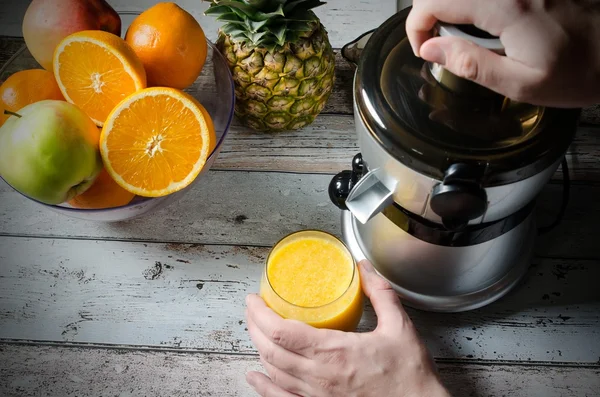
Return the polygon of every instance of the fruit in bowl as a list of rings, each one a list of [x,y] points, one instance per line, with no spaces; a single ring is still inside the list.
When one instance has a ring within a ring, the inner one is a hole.
[[[68,201],[68,204],[75,208],[88,209],[102,209],[118,207],[127,205],[134,199],[135,195],[119,186],[103,167],[91,186],[87,190]]]
[[[209,155],[214,149],[216,140],[213,123],[205,108],[192,96],[173,88],[154,87],[142,90],[128,97],[114,108],[102,130],[100,141],[100,149],[103,161],[108,172],[119,185],[128,191],[144,197],[159,197],[174,193],[188,186],[198,175],[205,165]],[[157,112],[164,112],[161,117],[156,117]]]
[[[54,198],[48,199],[23,187],[22,174],[11,175],[10,165],[0,170],[0,176],[19,193],[51,210],[77,218],[104,221],[118,221],[133,218],[173,202],[191,189],[205,172],[211,167],[219,153],[233,117],[234,97],[233,80],[226,61],[214,45],[204,38],[204,47],[195,43],[187,43],[190,47],[205,48],[205,57],[187,64],[202,62],[202,66],[189,73],[187,86],[173,82],[156,87],[147,85],[149,58],[142,60],[139,48],[129,44],[125,38],[97,29],[88,29],[71,33],[60,40],[54,50],[52,73],[62,98],[61,103],[73,106],[86,116],[96,132],[97,155],[100,160],[96,175],[87,179],[67,194],[52,183]],[[0,80],[25,70],[40,67],[26,45],[0,69]],[[42,139],[42,132],[46,125],[27,129],[33,140]],[[31,143],[10,151],[14,157],[31,149]],[[62,156],[73,160],[76,156],[64,149]],[[9,126],[16,122],[17,116],[10,116]],[[185,13],[184,9],[178,8],[176,13]],[[140,15],[136,13],[132,27]],[[198,55],[192,51],[189,57]],[[0,128],[0,136],[6,130]],[[59,151],[65,148],[57,146]]]
[[[121,36],[121,19],[118,13],[104,0],[33,0],[27,8],[22,25],[23,37],[30,52],[40,65],[51,72],[54,49],[62,39],[75,32],[86,30],[102,30]]]
[[[141,60],[147,73],[148,86],[163,86],[184,89],[192,84],[200,73],[205,63],[207,55],[207,43],[204,31],[194,17],[174,3],[161,2],[141,13],[132,23],[126,32],[125,39]]]
[[[117,104],[131,94],[146,87],[146,74],[143,64],[132,49],[122,38],[107,32],[96,30],[87,30],[74,33],[64,38],[57,46],[54,53],[53,64],[54,74],[59,87],[66,100],[82,108],[100,128],[104,123],[108,115]]]
[[[53,73],[43,69],[29,69],[27,70],[22,70],[11,75],[0,87],[0,127],[9,118],[10,114],[5,114],[4,111],[17,112],[27,105],[44,100],[65,100],[55,80]]]
[[[102,168],[99,146],[99,131],[89,117],[77,107],[67,102],[58,100],[44,100],[26,106],[9,118],[0,129],[0,174],[12,187],[34,199],[47,204],[60,204],[71,199],[88,188],[93,182]]]

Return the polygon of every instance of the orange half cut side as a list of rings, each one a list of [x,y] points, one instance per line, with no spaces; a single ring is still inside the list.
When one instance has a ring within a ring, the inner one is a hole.
[[[187,187],[200,173],[216,144],[216,139],[213,121],[204,107],[193,97],[177,89],[161,87],[145,88],[131,95],[117,105],[109,115],[101,133],[100,144],[101,153],[106,170],[121,187],[139,196],[158,197],[170,194]]]
[[[108,115],[117,104],[130,94],[146,87],[146,74],[142,63],[130,46],[122,39],[114,34],[102,31],[82,31],[67,36],[57,47],[54,54],[53,71],[59,87],[66,100],[81,108],[98,126],[102,126]]]

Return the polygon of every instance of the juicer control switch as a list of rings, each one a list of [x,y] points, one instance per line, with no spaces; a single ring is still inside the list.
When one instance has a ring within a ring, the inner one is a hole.
[[[352,160],[352,170],[346,170],[341,172],[334,176],[329,185],[328,191],[330,199],[334,205],[343,210],[347,210],[346,204],[346,200],[357,181],[362,177],[364,166],[361,153],[357,153]]]
[[[449,230],[459,230],[465,227],[472,220],[481,217],[485,212],[487,208],[487,196],[486,191],[482,188],[478,182],[478,172],[472,167],[462,164],[453,164],[447,171],[443,182],[434,187],[431,194],[430,207],[436,214],[442,218],[443,225]]]

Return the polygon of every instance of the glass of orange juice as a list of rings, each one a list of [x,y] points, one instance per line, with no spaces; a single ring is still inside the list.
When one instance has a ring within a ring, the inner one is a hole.
[[[318,328],[332,329],[351,332],[355,330],[363,314],[363,293],[361,288],[359,272],[355,261],[344,243],[334,236],[326,232],[315,230],[305,230],[290,234],[275,244],[266,261],[260,285],[260,294],[267,305],[282,317],[301,321]]]

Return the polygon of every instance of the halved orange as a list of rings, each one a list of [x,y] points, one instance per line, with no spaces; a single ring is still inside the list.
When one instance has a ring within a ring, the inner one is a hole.
[[[53,62],[53,71],[59,87],[66,100],[81,108],[98,126],[102,126],[111,110],[128,95],[146,87],[146,74],[142,63],[133,50],[123,39],[111,33],[98,30],[89,30],[75,33],[68,36],[61,41],[55,50]]]
[[[106,170],[121,187],[139,196],[158,197],[170,194],[187,187],[199,174],[216,145],[216,138],[213,121],[207,111],[194,97],[177,89],[161,87],[145,88],[132,94],[116,106],[109,116],[103,127],[100,139],[100,150]]]

